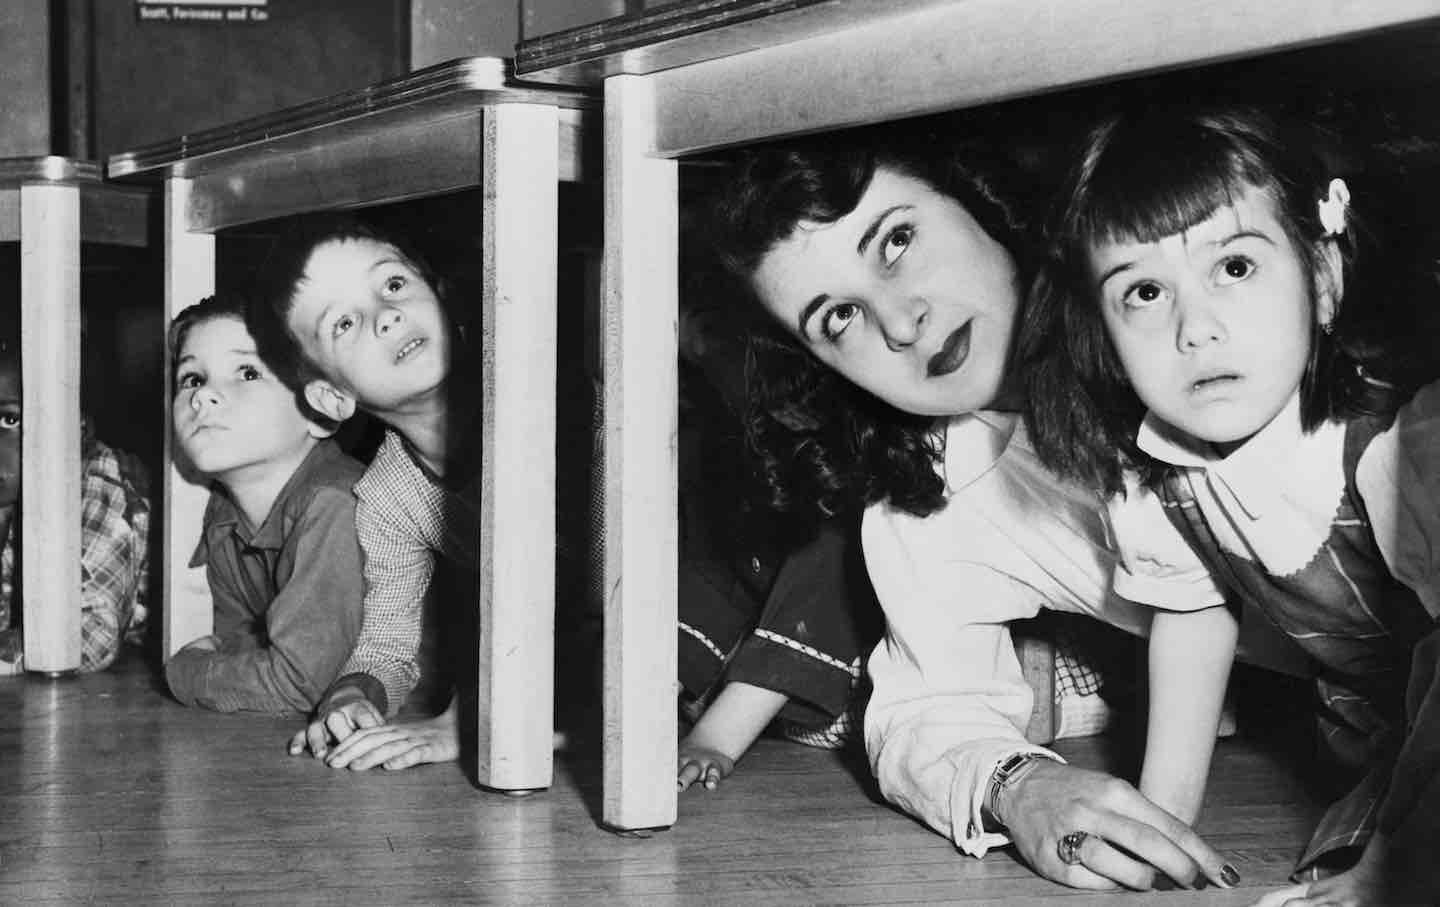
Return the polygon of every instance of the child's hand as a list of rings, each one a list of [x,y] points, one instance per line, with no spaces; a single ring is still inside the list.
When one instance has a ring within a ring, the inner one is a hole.
[[[685,791],[694,783],[700,781],[707,790],[715,790],[721,781],[734,771],[734,760],[719,751],[707,747],[696,745],[687,740],[680,744],[678,764],[678,790]]]
[[[324,706],[325,710],[317,715],[304,730],[298,731],[290,740],[288,749],[291,755],[300,755],[308,748],[315,758],[321,759],[326,756],[329,742],[341,743],[357,731],[381,726],[386,722],[379,710],[357,689],[352,695],[348,691],[334,697]]]
[[[460,751],[456,708],[454,700],[442,715],[420,721],[391,724],[356,731],[341,742],[325,760],[333,768],[349,768],[353,770],[365,770],[378,766],[391,770],[399,770],[422,764],[456,761]]]

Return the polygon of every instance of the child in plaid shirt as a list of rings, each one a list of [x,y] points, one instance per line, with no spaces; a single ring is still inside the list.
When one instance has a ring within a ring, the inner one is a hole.
[[[268,359],[291,372],[287,383],[304,389],[306,400],[318,411],[341,423],[362,409],[386,425],[385,439],[356,487],[356,529],[364,555],[364,625],[351,656],[318,706],[310,726],[292,736],[288,749],[296,756],[306,749],[335,768],[395,768],[458,759],[459,741],[455,701],[440,715],[418,722],[386,724],[421,679],[422,604],[436,574],[438,555],[464,575],[478,568],[479,483],[478,450],[467,444],[476,432],[480,393],[462,393],[463,378],[452,372],[452,351],[461,339],[442,302],[444,290],[435,274],[406,244],[351,216],[320,215],[299,219],[263,268],[268,287],[251,311],[250,326]]]
[[[145,596],[147,591],[149,506],[145,473],[134,457],[98,441],[87,421],[82,424],[82,601],[80,673],[104,670],[117,658],[123,639],[137,639],[145,617]],[[20,447],[22,420],[18,344],[13,338],[0,338],[0,540],[0,674],[17,674],[23,671],[23,630],[17,594],[21,584],[19,559]]]

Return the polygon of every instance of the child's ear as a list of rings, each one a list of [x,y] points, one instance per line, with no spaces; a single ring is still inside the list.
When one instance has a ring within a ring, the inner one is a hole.
[[[1331,325],[1338,314],[1344,292],[1344,278],[1343,261],[1338,243],[1333,237],[1328,237],[1317,243],[1318,265],[1314,278],[1314,289],[1316,304],[1315,318],[1318,324],[1323,327]]]
[[[338,423],[345,421],[354,414],[356,407],[355,399],[326,380],[317,378],[307,382],[304,388],[305,399],[311,407]]]

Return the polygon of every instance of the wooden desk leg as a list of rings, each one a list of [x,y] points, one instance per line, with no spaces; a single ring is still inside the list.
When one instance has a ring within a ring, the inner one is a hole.
[[[602,319],[604,362],[604,774],[603,823],[615,829],[639,829],[672,825],[676,818],[677,542],[677,415],[678,191],[676,162],[650,157],[655,127],[652,87],[644,77],[625,75],[606,79],[604,119],[605,226]]]
[[[80,188],[48,184],[21,186],[21,233],[22,467],[23,509],[18,526],[23,574],[22,599],[26,669],[55,674],[76,670],[81,664],[81,563],[80,294],[81,271]]]
[[[479,670],[478,782],[485,787],[513,791],[548,787],[552,782],[554,709],[555,519],[556,310],[558,243],[558,111],[554,106],[507,104],[483,111],[483,337],[477,340],[484,362]]]
[[[167,335],[163,424],[165,428],[162,580],[163,648],[167,659],[188,642],[213,632],[213,617],[211,599],[203,568],[188,567],[199,538],[208,492],[203,486],[189,481],[177,470],[173,459],[170,426],[171,378],[169,364],[173,353],[168,344],[168,321],[183,309],[214,292],[215,268],[215,240],[212,235],[188,232],[189,214],[192,202],[191,181],[180,177],[166,180],[164,196],[164,284]]]

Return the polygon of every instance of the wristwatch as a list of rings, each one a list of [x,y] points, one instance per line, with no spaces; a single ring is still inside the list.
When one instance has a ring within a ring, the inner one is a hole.
[[[1010,755],[1000,762],[991,775],[983,802],[983,812],[982,817],[1002,828],[1006,825],[998,809],[999,800],[1005,789],[1030,772],[1037,763],[1043,760],[1056,761],[1051,755],[1041,752],[1029,751]]]

